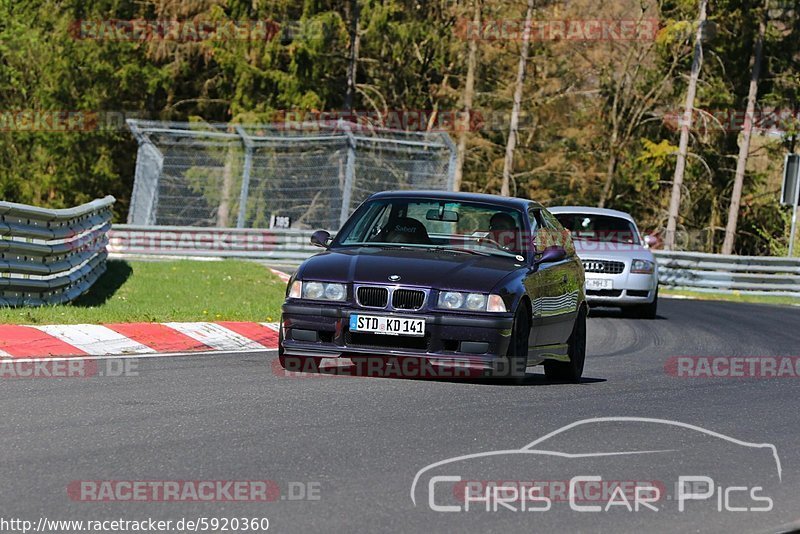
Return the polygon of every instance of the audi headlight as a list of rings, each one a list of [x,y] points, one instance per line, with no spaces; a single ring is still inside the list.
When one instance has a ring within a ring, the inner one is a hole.
[[[501,297],[497,295],[488,295],[477,293],[467,293],[447,291],[439,292],[438,307],[442,309],[476,311],[501,312],[507,311],[504,303]]]
[[[294,298],[300,298],[314,300],[341,301],[345,301],[347,292],[345,284],[335,283],[311,282],[303,282],[296,280],[290,288],[289,297]]]
[[[650,274],[654,272],[654,268],[655,266],[654,262],[646,260],[637,259],[632,262],[631,273]]]

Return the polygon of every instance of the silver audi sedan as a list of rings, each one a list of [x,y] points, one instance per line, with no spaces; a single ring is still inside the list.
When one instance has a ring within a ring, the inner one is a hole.
[[[617,210],[589,207],[553,207],[548,209],[572,235],[576,250],[584,266],[587,300],[591,305],[621,307],[627,315],[651,319],[656,317],[658,301],[658,276],[655,258],[640,233],[634,220],[629,214]]]

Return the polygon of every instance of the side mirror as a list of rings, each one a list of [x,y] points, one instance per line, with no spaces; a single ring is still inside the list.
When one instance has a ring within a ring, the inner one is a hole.
[[[315,246],[321,247],[327,249],[331,237],[330,233],[324,230],[318,230],[313,233],[310,239],[310,243]]]
[[[644,236],[644,241],[647,247],[650,248],[654,248],[658,245],[659,241],[659,239],[655,236],[651,234],[648,234]]]
[[[548,263],[552,263],[560,261],[566,258],[567,256],[566,250],[560,246],[550,246],[545,249],[542,253],[541,257],[535,260],[536,265]]]

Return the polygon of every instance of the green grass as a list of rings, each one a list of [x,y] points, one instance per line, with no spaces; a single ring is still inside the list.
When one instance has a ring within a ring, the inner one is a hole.
[[[13,324],[66,324],[89,323],[239,320],[244,321],[277,321],[280,315],[280,307],[284,298],[285,284],[261,264],[243,261],[160,261],[108,261],[108,270],[89,291],[71,304],[34,308],[0,308],[0,323]]]
[[[781,305],[800,305],[800,298],[786,296],[754,295],[742,292],[723,293],[711,292],[702,292],[679,289],[668,289],[661,285],[659,292],[660,294],[666,296],[681,296],[699,300],[707,300],[754,303]]]

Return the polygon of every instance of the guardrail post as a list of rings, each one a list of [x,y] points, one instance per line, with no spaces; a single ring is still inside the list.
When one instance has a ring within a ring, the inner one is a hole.
[[[356,140],[350,131],[350,125],[340,119],[339,126],[345,130],[347,137],[347,155],[345,173],[345,180],[343,192],[342,205],[340,213],[339,228],[343,226],[349,217],[350,213],[350,207],[352,199],[352,191],[354,183],[355,175],[356,145]]]
[[[244,228],[246,221],[247,202],[249,194],[249,186],[251,174],[253,153],[254,145],[249,136],[239,124],[235,128],[242,139],[245,149],[245,155],[240,196],[240,201],[237,222],[237,228]]]
[[[457,162],[457,151],[456,146],[448,134],[443,132],[442,134],[442,138],[447,146],[450,153],[447,176],[447,190],[454,191],[455,181],[455,174]]]

